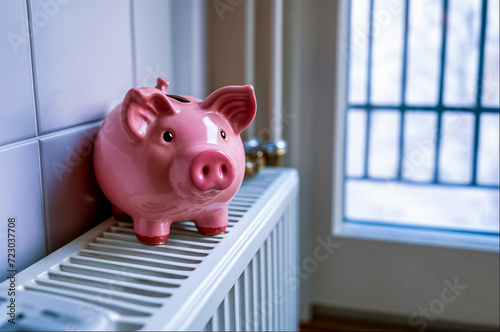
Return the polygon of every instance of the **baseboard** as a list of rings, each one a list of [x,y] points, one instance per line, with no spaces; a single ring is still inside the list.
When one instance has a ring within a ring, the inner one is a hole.
[[[301,330],[307,330],[324,331],[328,330],[333,331],[499,331],[499,326],[467,324],[441,320],[426,321],[427,325],[419,324],[414,326],[410,324],[408,316],[401,316],[382,313],[360,311],[342,308],[319,305],[312,305],[312,318],[310,322],[303,322],[301,326]]]

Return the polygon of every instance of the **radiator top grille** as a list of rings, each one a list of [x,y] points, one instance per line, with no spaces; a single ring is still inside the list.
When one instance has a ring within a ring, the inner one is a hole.
[[[276,168],[265,168],[253,178],[245,180],[229,206],[229,223],[226,233],[214,236],[203,236],[190,221],[172,223],[169,239],[166,244],[155,246],[144,245],[137,240],[131,223],[117,221],[112,217],[79,238],[19,274],[17,286],[21,313],[25,304],[30,304],[19,321],[33,319],[42,314],[36,310],[42,310],[45,314],[60,317],[61,323],[53,319],[48,327],[56,329],[67,329],[72,326],[96,327],[91,324],[101,324],[96,328],[118,330],[136,330],[153,326],[147,324],[148,317],[161,315],[164,321],[169,321],[169,314],[174,315],[180,304],[189,306],[189,299],[196,298],[194,294],[209,286],[210,280],[220,263],[231,264],[235,263],[223,258],[232,251],[249,226],[258,229],[258,217],[278,184],[287,171]],[[90,312],[75,317],[61,313],[60,306],[66,307],[70,313],[73,305],[77,312]],[[40,308],[31,308],[34,298],[41,299]]]

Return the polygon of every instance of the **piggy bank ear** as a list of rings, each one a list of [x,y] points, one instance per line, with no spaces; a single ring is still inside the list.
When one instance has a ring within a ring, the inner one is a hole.
[[[171,114],[175,113],[174,109],[165,94],[154,88],[132,88],[126,95],[122,104],[121,116],[124,123],[124,126],[133,139],[143,139],[147,136],[160,114]]]
[[[232,127],[233,131],[237,134],[239,134],[251,123],[255,116],[256,112],[256,100],[253,87],[250,84],[245,86],[229,86],[223,87],[215,91],[206,98],[201,104],[201,108],[208,110],[214,110],[226,118]]]

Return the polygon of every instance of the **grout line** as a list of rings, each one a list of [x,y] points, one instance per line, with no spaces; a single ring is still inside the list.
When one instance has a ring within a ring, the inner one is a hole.
[[[37,82],[36,75],[35,55],[34,44],[34,37],[32,29],[31,22],[32,21],[30,7],[31,9],[31,0],[26,0],[27,26],[29,38],[29,50],[30,54],[31,66],[33,97],[34,116],[35,122],[35,136],[39,136],[39,130],[38,121],[39,123],[38,108],[39,103],[37,95],[38,97],[36,82]]]
[[[49,209],[46,205],[49,202],[45,198],[44,191],[45,193],[45,189],[43,177],[43,169],[42,156],[41,145],[38,139],[36,143],[37,145],[38,158],[39,168],[39,176],[40,190],[41,204],[42,218],[44,226],[44,231],[45,247],[46,253],[45,251],[45,256],[50,253],[49,236],[49,224],[48,219],[46,215]]]
[[[44,232],[44,243],[45,251],[44,256],[49,255],[49,239],[48,220],[46,216],[47,209],[44,194],[44,190],[42,166],[42,157],[39,130],[39,105],[37,85],[37,74],[35,60],[36,58],[34,46],[34,37],[31,22],[32,22],[31,11],[31,0],[26,0],[27,21],[29,38],[29,45],[31,65],[33,97],[33,101],[35,125],[35,137],[15,142],[6,146],[10,147],[14,147],[24,143],[33,141],[36,142],[37,148],[38,168],[39,186],[40,184],[39,190],[41,209],[41,214]]]
[[[19,140],[2,146],[0,146],[0,152],[21,146],[28,143],[35,142],[46,139],[49,139],[57,136],[75,132],[81,130],[89,129],[93,128],[97,125],[100,125],[104,119],[100,119],[95,121],[79,124],[65,129],[57,130],[57,131],[44,134],[33,137],[28,138]]]

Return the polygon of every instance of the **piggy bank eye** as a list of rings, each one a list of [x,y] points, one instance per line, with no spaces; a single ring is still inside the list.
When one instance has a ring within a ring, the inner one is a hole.
[[[225,131],[221,130],[220,135],[221,133],[221,137],[225,140],[226,139],[226,135]]]
[[[169,131],[168,131],[163,134],[163,140],[167,142],[171,142],[173,139],[173,134]]]

